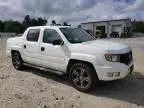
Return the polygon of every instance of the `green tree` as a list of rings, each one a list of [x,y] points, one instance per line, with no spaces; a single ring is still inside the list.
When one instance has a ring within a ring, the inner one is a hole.
[[[37,21],[37,25],[39,26],[43,26],[47,24],[47,20],[46,19],[38,18]]]
[[[5,25],[4,24],[0,19],[0,32],[4,32]]]
[[[35,26],[43,26],[47,24],[47,20],[42,18],[41,17],[36,19],[34,18],[32,18],[28,15],[27,14],[24,18],[23,25],[23,29],[27,29],[28,27]]]
[[[34,18],[30,21],[30,26],[37,26],[38,24],[37,20]]]
[[[8,20],[10,21],[6,21],[4,22],[5,26],[5,29],[4,27],[5,31],[6,32],[13,32],[20,33],[21,31],[22,26],[23,26],[20,22],[16,21]]]
[[[23,33],[28,27],[33,26],[42,26],[47,24],[47,20],[42,18],[39,18],[35,19],[37,18],[32,18],[28,15],[27,14],[24,18],[24,19],[22,23],[18,21],[8,20],[9,21],[4,21],[4,22],[0,20],[0,32],[10,32]]]
[[[67,22],[63,22],[63,26],[69,26]]]
[[[136,20],[132,21],[132,26],[133,30],[131,31],[135,32],[139,32],[144,33],[144,22],[142,21],[134,21]]]
[[[24,18],[23,24],[26,28],[30,26],[31,26],[31,19],[29,15],[26,15]]]
[[[56,25],[56,21],[54,20],[53,19],[51,25]]]

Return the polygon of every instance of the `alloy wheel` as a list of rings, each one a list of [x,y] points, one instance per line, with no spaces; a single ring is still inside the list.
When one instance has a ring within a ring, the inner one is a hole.
[[[80,88],[86,88],[90,85],[91,81],[90,77],[87,71],[83,68],[75,68],[72,73],[72,80],[75,85]]]

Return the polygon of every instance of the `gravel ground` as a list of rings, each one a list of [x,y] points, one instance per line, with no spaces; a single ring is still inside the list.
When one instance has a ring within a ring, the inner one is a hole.
[[[144,108],[144,65],[143,67],[144,61],[144,38],[118,39],[110,39],[110,41],[116,41],[124,43],[130,45],[133,49],[134,56],[135,60],[135,70],[132,76],[129,76],[124,79],[108,82],[100,82],[100,83],[96,89],[92,92],[87,94],[86,93],[82,93],[74,89],[64,76],[61,76],[29,67],[23,71],[16,71],[13,67],[11,61],[11,59],[7,58],[5,54],[6,43],[6,39],[5,39],[1,37],[0,40],[0,108]]]

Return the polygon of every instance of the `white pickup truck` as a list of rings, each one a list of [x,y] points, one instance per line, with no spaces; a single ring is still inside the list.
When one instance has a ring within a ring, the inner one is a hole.
[[[133,63],[132,50],[129,46],[109,41],[101,40],[96,40],[90,35],[83,30],[79,28],[59,26],[41,26],[37,27],[31,27],[27,29],[21,37],[8,38],[7,43],[7,55],[12,58],[13,67],[17,70],[22,70],[25,63],[26,64],[36,66],[47,69],[53,72],[60,74],[66,74],[73,84],[75,88],[81,91],[86,92],[92,89],[97,84],[99,80],[107,81],[120,79],[125,77],[132,72],[134,67]]]

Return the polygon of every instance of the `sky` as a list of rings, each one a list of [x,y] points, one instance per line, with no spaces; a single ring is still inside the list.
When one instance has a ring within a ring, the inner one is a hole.
[[[66,21],[70,24],[77,24],[82,22],[95,21],[103,20],[120,19],[129,18],[139,20],[144,20],[144,0],[0,0],[0,20],[8,20],[10,19],[22,21],[25,15],[29,14],[31,16],[35,18],[40,17],[44,18],[48,20],[48,23],[51,23],[52,20],[56,20],[57,23],[61,23],[65,21]]]

